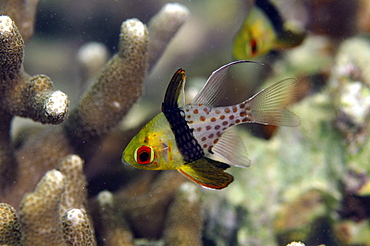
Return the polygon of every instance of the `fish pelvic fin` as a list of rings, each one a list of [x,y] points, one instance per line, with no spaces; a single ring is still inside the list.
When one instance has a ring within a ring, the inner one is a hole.
[[[227,164],[213,160],[208,158],[204,157],[193,162],[182,165],[178,170],[179,172],[192,181],[206,188],[213,189],[222,189],[226,187],[234,180],[233,176],[223,171],[231,166]]]
[[[244,102],[246,110],[246,114],[250,115],[251,123],[258,123],[268,125],[285,126],[294,127],[300,125],[300,120],[298,116],[285,108],[294,101],[296,96],[297,90],[297,80],[293,78],[289,78],[280,81],[263,90],[259,92],[251,98]]]

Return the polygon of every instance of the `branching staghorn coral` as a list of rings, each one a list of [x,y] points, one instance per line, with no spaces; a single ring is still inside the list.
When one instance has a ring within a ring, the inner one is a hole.
[[[6,37],[2,39],[4,61],[2,70],[1,99],[5,102],[0,109],[1,118],[0,132],[5,148],[1,150],[1,167],[10,161],[4,162],[7,158],[13,161],[19,172],[9,180],[2,179],[10,175],[4,173],[1,177],[4,185],[13,184],[6,193],[0,195],[1,201],[7,202],[0,209],[6,210],[10,217],[14,218],[10,224],[19,225],[10,230],[12,237],[4,236],[4,243],[16,243],[20,245],[71,245],[83,241],[84,245],[96,245],[94,230],[90,222],[90,211],[86,202],[86,180],[82,170],[83,162],[78,156],[69,154],[78,153],[82,155],[94,150],[95,144],[120,122],[123,117],[141,95],[148,68],[153,67],[160,57],[171,38],[184,22],[188,14],[187,9],[177,4],[171,4],[164,7],[151,23],[149,29],[136,18],[123,22],[121,29],[119,52],[109,60],[98,76],[95,82],[72,113],[67,121],[60,125],[47,127],[22,142],[19,149],[14,150],[10,137],[10,122],[14,116],[27,117],[43,123],[60,123],[67,118],[68,101],[66,95],[54,90],[50,79],[44,75],[31,78],[23,70],[23,40],[11,19],[5,15],[6,22],[0,22],[1,35],[7,35],[9,25],[13,40]],[[116,245],[118,236],[126,235],[126,242],[133,245],[132,227],[136,233],[154,238],[161,236],[166,217],[171,215],[166,210],[184,179],[178,173],[170,172],[161,175],[146,187],[134,201],[130,201],[136,190],[132,185],[114,195],[119,202],[119,206],[100,201],[100,223],[102,230],[99,235],[105,238],[114,238],[105,244]],[[130,214],[128,218],[129,224],[119,221],[113,222],[117,211],[123,211]],[[179,230],[172,232],[166,232],[167,237],[176,240]],[[195,227],[187,229],[194,231],[196,240],[200,238],[200,230]],[[195,218],[199,218],[197,226],[201,220],[200,212],[195,208]],[[149,233],[145,232],[147,218],[151,224]],[[14,209],[19,211],[19,223]],[[4,15],[9,7],[3,5]],[[26,192],[31,192],[35,187],[35,191],[24,196]],[[135,221],[140,217],[145,221]],[[3,2],[9,6],[12,2]],[[65,113],[57,115],[55,111]],[[177,220],[172,218],[170,224]],[[21,18],[17,23],[23,23]],[[8,110],[14,107],[18,110]]]
[[[152,18],[148,26],[149,30],[150,30],[149,35],[149,51],[150,49],[148,60],[149,58],[149,63],[150,69],[155,65],[156,61],[163,53],[165,51],[166,45],[171,40],[173,36],[182,25],[187,18],[189,14],[188,10],[182,6],[178,4],[172,3],[164,6],[156,16]]]
[[[115,193],[115,199],[117,208],[124,212],[127,221],[136,237],[155,238],[160,238],[163,232],[162,230],[166,219],[168,208],[176,192],[185,180],[177,171],[170,171],[168,172],[160,172],[156,177],[151,176],[141,177],[119,191]],[[138,184],[142,182],[142,185]]]
[[[26,245],[45,245],[46,241],[51,245],[63,245],[63,237],[61,229],[59,225],[60,223],[59,209],[61,200],[61,197],[65,187],[65,177],[60,171],[52,170],[46,173],[46,174],[36,187],[35,192],[26,195],[22,200],[20,207],[20,222],[23,236],[22,243]]]
[[[105,64],[109,58],[108,56],[109,52],[106,46],[100,43],[96,42],[90,42],[83,45],[79,50],[77,56],[78,62],[81,69],[81,73],[82,81],[87,81],[88,84],[89,79],[92,79],[96,77],[100,70]]]
[[[122,191],[114,195],[106,191],[100,193],[96,201],[91,204],[90,208],[93,215],[100,240],[105,245],[134,245],[134,237],[130,228],[136,229],[136,235],[146,236],[152,239],[156,238],[154,233],[163,234],[164,245],[187,245],[190,241],[192,245],[202,245],[200,240],[201,236],[202,220],[199,187],[189,182],[182,183],[186,180],[176,172],[164,172],[152,181],[146,183],[146,189],[132,189],[128,192]],[[83,205],[86,201],[83,194],[86,187],[81,188],[82,182],[75,178],[81,175],[82,160],[78,156],[72,155],[62,160],[59,166],[60,172],[56,170],[49,171],[37,185],[35,192],[28,194],[23,198],[19,212],[19,221],[14,208],[4,203],[0,204],[1,219],[0,228],[0,242],[5,244],[24,245],[81,245],[96,245],[94,231],[88,215]],[[142,193],[133,199],[131,191]],[[131,221],[130,224],[125,223],[127,217]],[[74,202],[80,197],[81,202]],[[135,181],[131,186],[137,186]]]
[[[85,210],[77,209],[72,209],[68,211],[62,218],[62,229],[64,237],[65,243],[67,245],[81,245],[92,246],[96,245],[96,241],[94,236],[94,232],[90,224],[90,221],[87,214],[86,214]]]
[[[55,91],[52,83],[48,77],[44,75],[38,75],[31,77],[24,72],[22,67],[24,47],[23,40],[14,22],[7,16],[0,16],[0,58],[1,62],[0,67],[0,114],[2,120],[1,133],[2,141],[0,141],[0,172],[2,192],[17,179],[18,164],[15,158],[12,144],[10,138],[10,127],[13,116],[18,116],[30,118],[41,123],[58,124],[65,120],[68,114],[68,107],[69,103],[66,95],[60,91]]]
[[[186,182],[180,186],[175,195],[174,200],[171,204],[168,213],[167,219],[165,223],[164,232],[163,231],[164,237],[165,245],[202,245],[201,237],[202,225],[203,220],[201,210],[201,202],[199,189],[196,185],[192,183]]]
[[[58,164],[57,169],[64,175],[66,179],[65,184],[65,189],[62,195],[59,211],[60,216],[64,216],[67,211],[71,209],[86,209],[87,197],[87,184],[85,176],[83,172],[83,160],[79,156],[75,155],[70,155],[65,158]]]
[[[32,36],[34,32],[34,28],[36,9],[38,4],[38,0],[0,0],[0,15],[8,15],[16,24],[24,40],[26,41]]]
[[[0,244],[3,245],[7,244],[12,245],[20,245],[21,239],[21,233],[19,221],[18,217],[14,208],[8,204],[4,203],[0,203],[0,212],[1,216],[0,225]]]
[[[72,113],[65,126],[66,132],[72,143],[80,147],[83,142],[102,135],[106,133],[120,122],[129,109],[137,100],[142,92],[142,84],[146,77],[147,66],[148,32],[146,26],[136,19],[131,19],[123,23],[121,29],[119,52],[113,57],[103,69],[98,77],[96,82],[84,97],[78,106]]]
[[[106,245],[133,245],[133,241],[132,237],[147,238],[152,240],[161,238],[165,245],[202,245],[201,238],[203,217],[202,216],[199,187],[189,182],[177,172],[173,171],[163,172],[155,176],[151,175],[146,175],[134,181],[127,187],[114,194],[104,191],[98,195],[97,200],[93,201],[91,205],[94,211],[98,210],[98,212],[93,212],[96,230],[100,234],[100,238],[108,243]]]
[[[141,95],[143,83],[147,74],[148,62],[148,32],[143,24],[135,18],[122,23],[120,38],[119,53],[113,57],[102,70],[91,89],[87,92],[80,103],[72,112],[68,120],[60,126],[45,129],[39,135],[24,143],[16,154],[18,159],[20,172],[17,179],[23,182],[15,182],[13,189],[19,191],[2,199],[16,205],[24,193],[31,190],[46,171],[52,169],[59,160],[69,154],[78,153],[84,158],[88,156],[89,151],[93,151],[95,144],[120,122],[122,118]],[[153,36],[170,36],[175,34],[179,26],[184,22],[184,18],[179,19],[173,18],[173,11],[162,11],[160,15],[168,17],[163,19],[162,26],[172,19],[179,24],[170,26],[168,30],[153,30]],[[183,12],[187,13],[187,9],[183,8]],[[6,153],[14,153],[11,149]],[[156,60],[151,60],[154,65]],[[161,45],[166,46],[166,42]]]
[[[87,201],[85,177],[82,172],[82,161],[77,155],[71,155],[62,160],[59,164],[60,172],[54,169],[47,172],[38,184],[34,192],[25,195],[21,202],[19,210],[19,220],[14,208],[8,204],[2,202],[0,205],[1,218],[0,223],[0,244],[21,245],[95,245],[95,241],[94,231],[85,210],[85,205]]]
[[[93,211],[95,226],[99,235],[100,240],[104,241],[106,245],[113,245],[134,246],[134,237],[130,228],[124,217],[122,211],[117,208],[116,202],[114,197],[112,193],[108,191],[103,191],[99,193],[93,206],[96,211]]]

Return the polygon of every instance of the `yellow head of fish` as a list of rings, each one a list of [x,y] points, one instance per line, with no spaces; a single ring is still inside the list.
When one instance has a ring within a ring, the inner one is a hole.
[[[133,166],[137,168],[148,170],[163,170],[176,169],[177,167],[182,161],[181,153],[177,150],[176,145],[175,138],[167,121],[163,113],[160,113],[146,125],[141,130],[130,142],[124,151],[122,157],[122,162]]]
[[[260,56],[270,51],[274,47],[274,43],[277,37],[272,24],[269,18],[265,15],[263,11],[256,7],[250,11],[248,16],[241,29],[235,37],[234,43],[233,54],[235,58],[240,59],[251,58],[255,58]]]

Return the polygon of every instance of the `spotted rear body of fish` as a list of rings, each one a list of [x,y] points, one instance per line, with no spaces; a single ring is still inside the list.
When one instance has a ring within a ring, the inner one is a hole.
[[[242,103],[234,106],[218,107],[212,108],[207,106],[201,105],[186,105],[183,109],[185,113],[185,117],[187,121],[189,126],[193,131],[194,136],[198,141],[204,152],[208,153],[213,154],[212,149],[214,145],[218,142],[225,130],[235,125],[243,123],[251,122],[253,121],[253,117],[251,113],[251,109],[246,106],[246,103]]]
[[[236,105],[226,106],[216,106],[223,96],[221,88],[225,85],[226,74],[231,66],[242,63],[248,63],[248,61],[237,61],[225,65],[212,73],[202,90],[198,93],[191,104],[184,105],[184,93],[185,75],[184,70],[180,69],[174,75],[167,89],[164,101],[162,105],[162,112],[146,125],[131,141],[123,153],[123,162],[142,169],[155,170],[161,170],[176,169],[191,180],[207,188],[218,189],[224,188],[233,181],[233,176],[223,171],[231,165],[246,167],[250,164],[243,141],[232,127],[244,123],[252,123],[269,124],[283,126],[298,126],[300,122],[299,118],[284,107],[293,100],[296,89],[296,80],[292,79],[282,80],[259,92],[249,99]],[[226,163],[214,160],[215,155],[221,157]]]

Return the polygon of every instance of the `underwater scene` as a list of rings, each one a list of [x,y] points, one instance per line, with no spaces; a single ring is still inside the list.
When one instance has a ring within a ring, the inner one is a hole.
[[[175,2],[163,0],[80,0],[76,1],[36,0],[0,0],[0,245],[40,245],[215,246],[370,246],[370,68],[370,0],[179,0]]]

